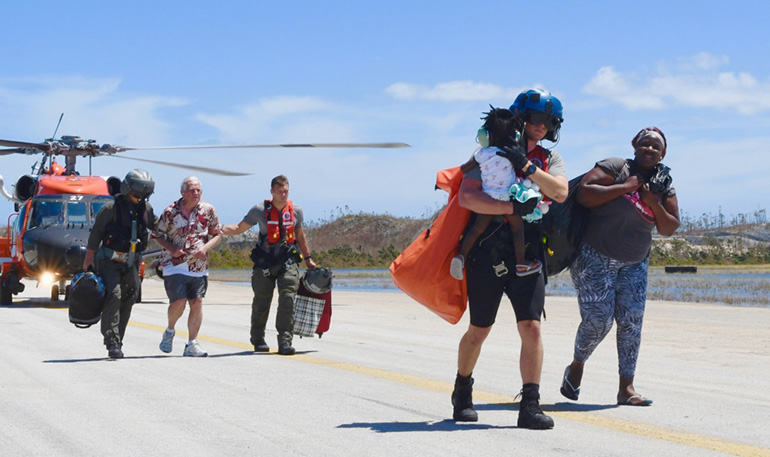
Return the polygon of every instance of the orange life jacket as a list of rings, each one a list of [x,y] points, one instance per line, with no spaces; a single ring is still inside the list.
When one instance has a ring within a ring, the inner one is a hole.
[[[289,200],[284,208],[280,211],[274,207],[271,200],[265,200],[265,217],[267,225],[267,236],[264,238],[268,245],[273,245],[282,241],[281,230],[282,228],[285,235],[285,240],[287,244],[291,244],[295,243],[295,237],[294,233],[295,223],[295,216],[292,202]]]

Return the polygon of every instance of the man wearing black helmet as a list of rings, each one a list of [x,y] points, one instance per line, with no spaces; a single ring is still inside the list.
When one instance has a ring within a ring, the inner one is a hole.
[[[459,343],[457,377],[452,395],[453,417],[456,421],[478,421],[478,415],[472,403],[473,370],[479,357],[482,345],[492,329],[503,293],[507,295],[513,307],[522,344],[519,363],[523,385],[517,427],[532,429],[548,429],[553,427],[553,420],[542,411],[539,405],[539,388],[543,356],[540,321],[544,306],[544,271],[526,276],[516,276],[516,259],[509,226],[503,218],[507,215],[527,215],[533,211],[537,203],[534,198],[525,203],[497,200],[483,192],[480,168],[476,166],[465,174],[458,194],[460,205],[475,213],[497,215],[474,244],[468,256],[466,267],[470,317],[470,326]],[[560,203],[567,198],[568,184],[562,159],[557,152],[542,148],[538,143],[544,139],[557,142],[559,128],[563,121],[561,102],[547,91],[531,90],[520,94],[509,110],[523,119],[526,150],[518,145],[502,148],[514,167],[539,186],[542,195]],[[536,224],[524,223],[526,257],[545,262]]]
[[[152,207],[146,199],[153,193],[155,184],[148,172],[138,169],[128,172],[121,184],[121,191],[112,202],[105,204],[98,213],[87,244],[87,250],[83,266],[84,271],[93,268],[96,261],[96,269],[104,284],[106,296],[101,318],[101,330],[109,357],[113,359],[123,358],[122,343],[133,305],[136,301],[140,287],[139,266],[142,251],[146,248],[149,233],[155,226],[156,220]]]

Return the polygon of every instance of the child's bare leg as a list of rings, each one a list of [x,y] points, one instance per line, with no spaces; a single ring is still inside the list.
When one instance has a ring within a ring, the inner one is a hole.
[[[486,229],[494,217],[493,215],[486,215],[478,214],[473,224],[463,238],[460,247],[460,254],[452,259],[450,266],[450,272],[451,276],[458,280],[462,280],[464,277],[465,260],[472,247],[477,240]]]
[[[466,258],[474,244],[487,228],[493,219],[494,215],[477,214],[474,223],[462,239],[460,249],[460,255]]]
[[[520,216],[509,216],[508,218],[509,224],[511,228],[517,266],[516,273],[519,276],[524,276],[539,272],[542,267],[541,263],[538,260],[530,261],[525,258],[525,245],[523,221]],[[522,265],[522,269],[518,267]]]
[[[521,265],[528,264],[525,258],[525,243],[523,225],[523,221],[521,217],[512,215],[507,217],[511,229],[516,259],[516,264]]]

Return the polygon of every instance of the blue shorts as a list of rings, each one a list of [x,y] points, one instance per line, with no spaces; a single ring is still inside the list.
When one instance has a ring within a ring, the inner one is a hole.
[[[197,277],[189,276],[182,274],[164,275],[164,285],[169,301],[174,302],[183,299],[191,300],[199,298],[204,298],[207,290],[208,280],[208,276]]]

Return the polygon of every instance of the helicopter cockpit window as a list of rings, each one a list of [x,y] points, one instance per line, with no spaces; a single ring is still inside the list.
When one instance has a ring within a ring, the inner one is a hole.
[[[87,214],[87,210],[88,211],[86,202],[81,200],[82,201],[67,201],[67,223],[78,224],[88,224]]]
[[[93,225],[96,219],[96,216],[103,206],[108,202],[114,199],[111,197],[96,197],[90,202],[91,212],[91,224]]]
[[[34,201],[31,221],[33,225],[29,228],[40,227],[45,227],[55,225],[60,225],[64,223],[63,204],[62,200],[41,200]]]

